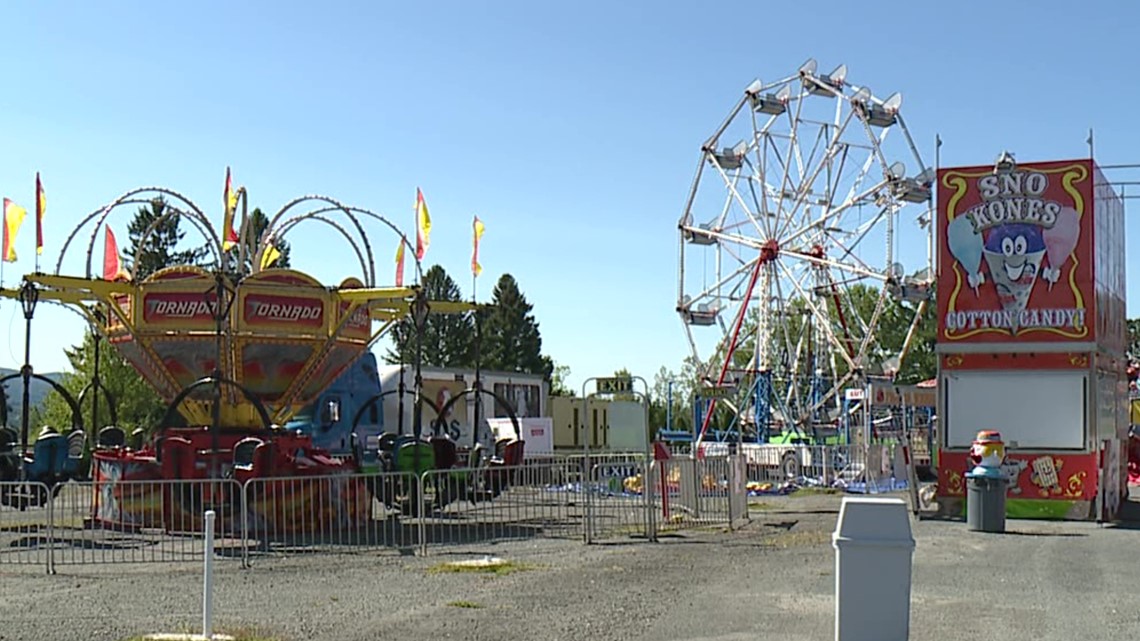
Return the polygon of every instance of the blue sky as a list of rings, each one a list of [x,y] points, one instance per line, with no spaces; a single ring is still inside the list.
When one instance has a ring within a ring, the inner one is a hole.
[[[435,225],[427,263],[439,262],[470,292],[471,217],[476,213],[486,222],[478,296],[485,301],[499,273],[513,273],[533,305],[549,355],[572,369],[571,384],[625,366],[649,379],[662,364],[676,369],[688,349],[676,305],[677,224],[702,144],[751,80],[788,75],[811,56],[824,72],[846,62],[850,81],[904,96],[903,113],[926,161],[933,164],[935,133],[942,135],[942,165],[989,163],[1005,148],[1024,161],[1088,156],[1087,131],[1096,128],[1096,157],[1102,164],[1140,162],[1134,75],[1136,7],[1110,2],[806,3],[701,3],[579,2],[193,2],[7,2],[1,10],[8,54],[0,60],[4,98],[0,121],[0,193],[32,207],[34,172],[41,171],[49,200],[45,265],[54,266],[64,236],[83,216],[135,186],[164,185],[182,192],[218,218],[225,166],[250,190],[251,204],[273,211],[297,194],[320,193],[386,214],[411,233],[414,188],[424,189]],[[292,237],[296,265],[329,282],[357,272],[334,236],[320,227],[304,227]],[[65,364],[62,346],[80,341],[83,325],[66,311],[44,308],[34,331],[33,363],[38,371],[58,370]],[[0,326],[8,326],[8,346],[0,345],[0,366],[15,367],[22,361],[23,331],[15,302],[0,303]],[[35,234],[28,224],[17,239],[21,262],[5,265],[6,286],[31,269]],[[395,240],[377,230],[372,237],[381,281],[390,278]],[[83,253],[71,248],[64,271],[81,270]],[[112,222],[122,238],[131,212],[123,209]],[[1130,315],[1136,315],[1138,278],[1129,281]],[[1114,172],[1111,177],[1138,181],[1140,173]],[[1128,220],[1129,240],[1137,237],[1139,222]]]

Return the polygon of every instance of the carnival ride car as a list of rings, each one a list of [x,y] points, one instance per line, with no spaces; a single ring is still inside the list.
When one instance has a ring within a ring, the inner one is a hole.
[[[522,442],[500,443],[496,457],[477,447],[462,461],[457,445],[425,433],[419,413],[411,434],[382,432],[355,434],[362,414],[336,428],[350,431],[347,451],[334,452],[314,444],[313,430],[281,427],[313,402],[394,324],[409,317],[421,331],[429,313],[465,313],[476,308],[472,303],[429,301],[418,283],[423,271],[415,260],[416,285],[378,288],[370,240],[362,223],[375,221],[397,235],[400,245],[412,248],[405,234],[381,215],[322,196],[306,196],[287,203],[261,230],[254,229],[247,214],[245,188],[227,194],[226,231],[220,235],[200,209],[181,194],[165,188],[140,188],[128,192],[84,218],[65,241],[54,274],[25,274],[21,288],[0,291],[1,295],[21,301],[27,322],[29,362],[32,320],[38,300],[60,303],[77,311],[169,405],[165,418],[147,434],[126,435],[118,426],[105,426],[92,438],[91,477],[94,482],[93,520],[104,526],[198,527],[204,505],[242,505],[254,522],[296,528],[358,525],[370,518],[373,497],[410,514],[419,510],[418,484],[407,478],[370,478],[358,472],[403,472],[410,476],[461,464],[488,467],[481,473],[461,472],[445,491],[436,491],[437,502],[478,498],[474,488],[489,485],[501,491],[509,476],[492,470],[521,461]],[[138,264],[119,270],[117,251],[108,240],[102,279],[91,271],[97,235],[120,206],[152,203],[157,214],[136,244],[144,249],[161,224],[174,217],[187,221],[203,235],[211,260],[207,266],[171,265],[139,279]],[[359,260],[362,274],[329,288],[302,271],[272,267],[275,244],[299,224],[307,221],[324,222],[339,231]],[[77,401],[55,384],[75,414],[69,450],[60,450],[58,435],[44,434],[29,453],[28,414],[24,410],[18,455],[11,456],[12,434],[0,434],[0,470],[23,481],[73,479],[85,434]],[[81,277],[60,274],[67,250],[87,225],[94,225],[86,249],[86,274]],[[161,510],[139,493],[154,495],[156,485],[162,487]],[[240,517],[240,509],[219,510],[220,528],[227,516]],[[235,495],[233,479],[245,485],[246,501]],[[241,204],[240,233],[232,232],[232,220]],[[412,391],[418,409],[429,401]],[[26,361],[24,381],[36,376]]]

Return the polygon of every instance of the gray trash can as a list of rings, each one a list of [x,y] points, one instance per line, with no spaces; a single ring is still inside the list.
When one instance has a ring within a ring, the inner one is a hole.
[[[998,477],[967,473],[967,482],[966,521],[968,530],[975,531],[1001,533],[1005,531],[1007,481],[1004,476]]]

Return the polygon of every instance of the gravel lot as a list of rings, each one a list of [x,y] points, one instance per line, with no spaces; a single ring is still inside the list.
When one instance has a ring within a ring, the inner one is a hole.
[[[233,558],[217,561],[217,616],[220,629],[255,629],[288,640],[340,641],[373,639],[575,639],[718,640],[747,639],[820,640],[833,638],[833,551],[828,540],[839,508],[840,496],[766,497],[753,505],[753,523],[736,532],[692,531],[662,539],[659,545],[626,539],[587,547],[576,541],[545,540],[459,548],[434,548],[427,557],[387,554],[314,556],[259,560],[247,571]],[[1075,638],[1132,639],[1140,623],[1140,611],[1131,595],[1134,564],[1129,557],[1138,535],[1126,526],[1010,521],[1008,535],[971,533],[960,522],[920,521],[914,524],[916,540],[911,636],[914,641],[955,638],[977,634],[993,637],[1071,640]],[[133,634],[160,631],[190,631],[197,624],[201,592],[198,563],[60,567],[57,576],[46,576],[32,568],[3,569],[0,602],[0,639],[26,641],[118,640]],[[525,570],[503,575],[434,572],[440,563],[492,554],[522,564]]]

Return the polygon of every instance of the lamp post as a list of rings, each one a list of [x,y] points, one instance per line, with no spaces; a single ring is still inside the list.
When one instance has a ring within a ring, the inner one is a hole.
[[[30,381],[33,374],[33,369],[30,361],[31,335],[31,324],[38,301],[39,291],[32,282],[25,280],[19,295],[26,323],[25,334],[25,362],[21,369],[21,374],[23,386],[22,395],[21,422],[21,455],[26,454],[29,438],[30,404]]]
[[[411,312],[416,332],[415,375],[414,383],[415,387],[413,430],[416,445],[413,449],[414,455],[413,465],[418,476],[420,468],[420,449],[419,444],[422,433],[423,398],[422,393],[422,364],[423,336],[430,308],[426,297],[426,293],[421,287],[416,293]]]
[[[411,311],[416,333],[415,374],[414,382],[415,388],[415,413],[413,421],[413,430],[414,436],[418,440],[422,433],[422,412],[423,408],[422,389],[422,365],[423,337],[430,308],[424,289],[418,289]]]

